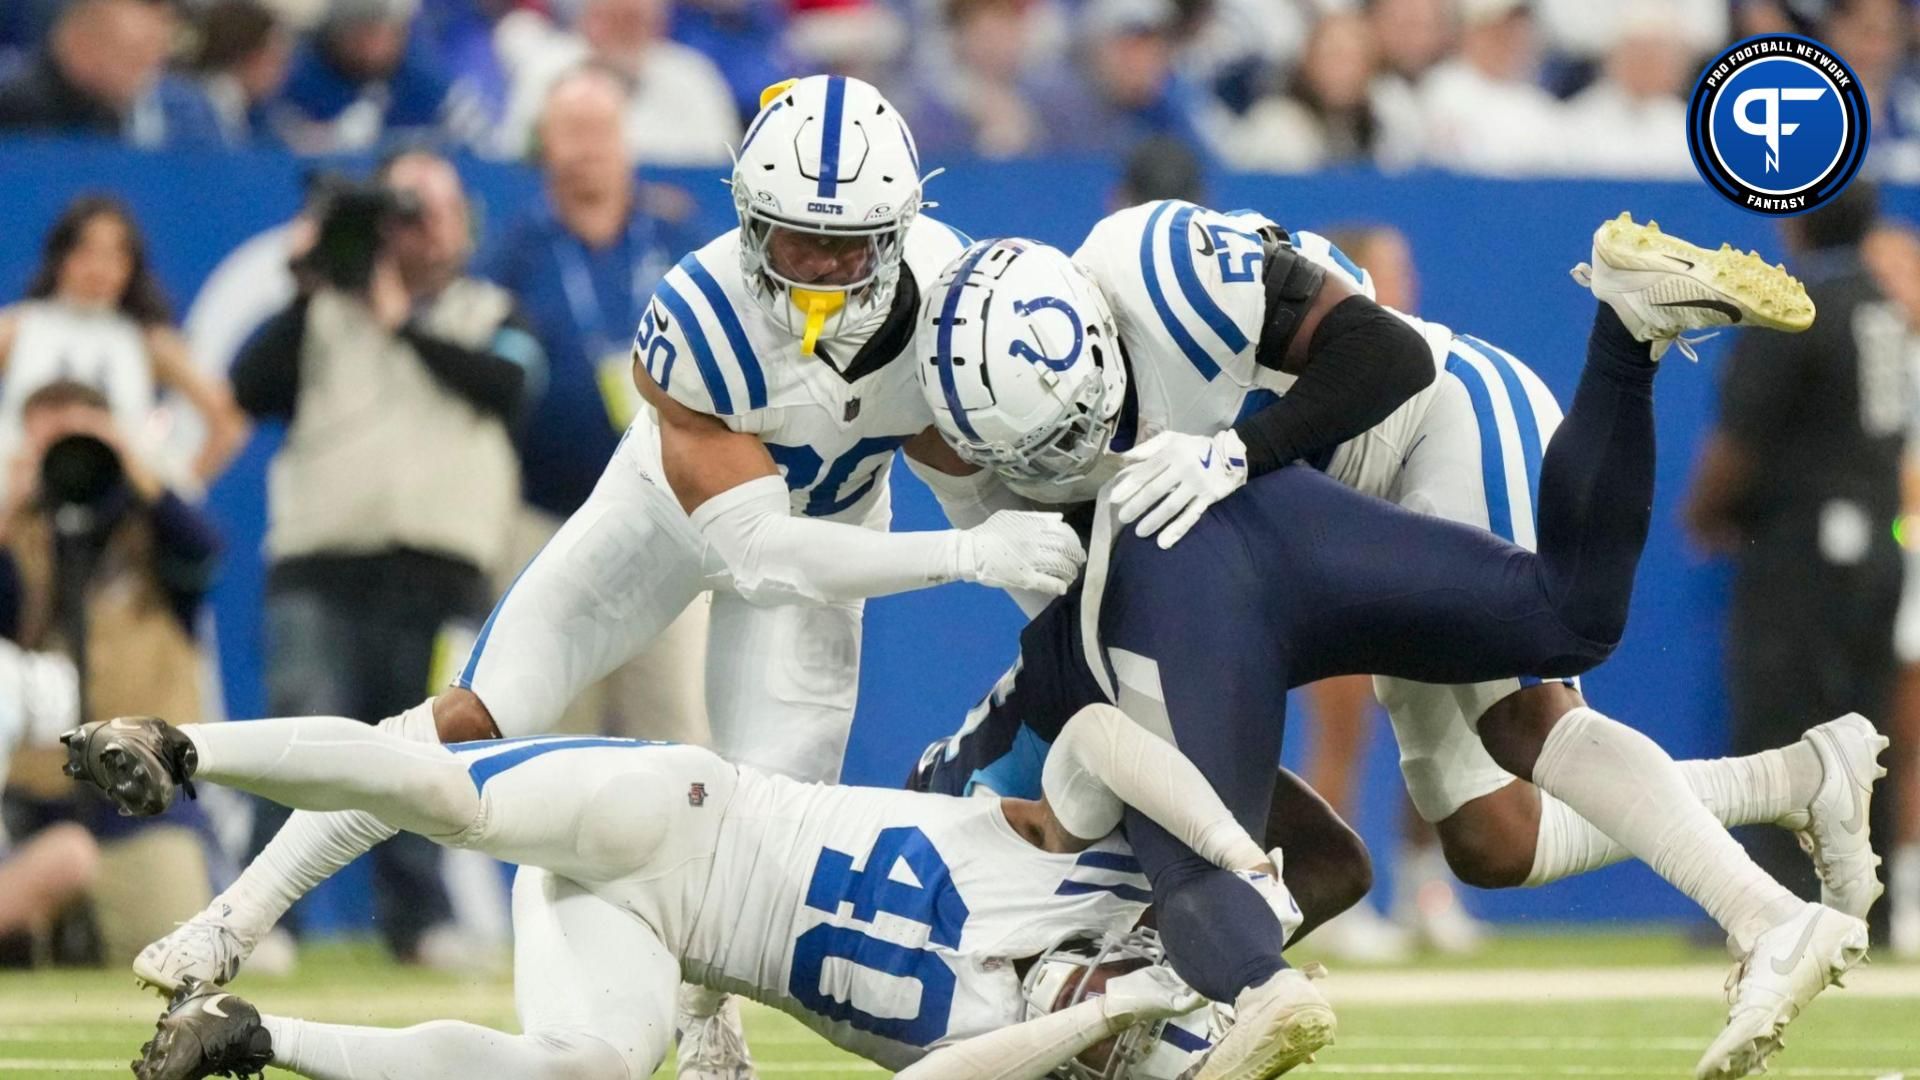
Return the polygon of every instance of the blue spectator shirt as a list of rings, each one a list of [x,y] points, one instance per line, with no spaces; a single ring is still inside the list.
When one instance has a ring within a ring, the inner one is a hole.
[[[525,495],[530,503],[558,516],[568,515],[585,501],[616,446],[622,429],[613,419],[600,383],[603,364],[624,374],[633,333],[658,280],[696,241],[682,226],[655,218],[638,199],[627,229],[609,246],[593,250],[567,230],[545,199],[509,227],[478,260],[475,270],[516,295],[548,358],[547,378],[530,385],[529,403],[519,435]]]

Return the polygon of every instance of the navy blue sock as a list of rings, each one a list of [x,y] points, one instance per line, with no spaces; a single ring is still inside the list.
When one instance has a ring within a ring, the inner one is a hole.
[[[1610,307],[1600,303],[1590,335],[1586,363],[1572,404],[1543,456],[1537,531],[1550,595],[1566,626],[1591,642],[1616,643],[1624,631],[1633,580],[1650,525],[1655,459],[1655,430],[1652,410],[1653,380],[1658,369],[1647,344],[1635,341]]]
[[[1155,924],[1176,973],[1198,992],[1214,1001],[1231,1003],[1245,988],[1261,984],[1288,965],[1282,957],[1282,927],[1262,896],[1244,880],[1202,859],[1130,808],[1126,813],[1127,835],[1152,883]]]

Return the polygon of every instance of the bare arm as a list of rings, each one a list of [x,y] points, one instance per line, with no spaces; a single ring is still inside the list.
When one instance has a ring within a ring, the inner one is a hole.
[[[250,429],[228,386],[205,375],[193,365],[185,338],[171,327],[154,327],[147,332],[147,343],[157,383],[181,393],[201,416],[206,428],[206,437],[192,465],[194,475],[204,484],[211,484],[246,444]]]

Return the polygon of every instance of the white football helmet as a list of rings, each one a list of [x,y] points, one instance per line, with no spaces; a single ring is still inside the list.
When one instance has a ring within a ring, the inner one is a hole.
[[[966,250],[925,294],[915,350],[921,386],[941,433],[965,461],[993,470],[1020,492],[1042,501],[1072,502],[1091,496],[1085,485],[1112,439],[1125,394],[1126,378],[1114,317],[1098,285],[1061,250],[1025,239],[982,240]]]
[[[1115,1036],[1110,1044],[1100,1044],[1056,1070],[1053,1075],[1064,1080],[1178,1080],[1191,1074],[1232,1024],[1232,1007],[1209,1002],[1190,1012],[1167,1019],[1138,1023]],[[1070,1007],[1100,991],[1089,987],[1089,976],[1105,967],[1113,977],[1149,965],[1165,964],[1165,954],[1155,930],[1140,928],[1125,934],[1107,934],[1098,940],[1076,939],[1061,944],[1040,956],[1029,969],[1023,984],[1027,1020]]]
[[[777,84],[763,92],[761,110],[748,128],[736,158],[731,186],[741,228],[740,261],[752,295],[775,320],[803,339],[803,352],[811,353],[815,341],[856,331],[886,316],[894,296],[907,233],[921,206],[922,178],[915,144],[903,118],[871,84],[844,76],[813,76]],[[770,250],[779,231],[796,234],[838,257],[835,275],[817,281]]]

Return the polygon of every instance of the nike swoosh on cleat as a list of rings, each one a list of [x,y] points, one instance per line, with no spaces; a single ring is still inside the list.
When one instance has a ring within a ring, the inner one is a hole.
[[[226,1000],[230,996],[226,994],[220,994],[207,1000],[203,1006],[203,1011],[216,1017],[223,1019],[228,1018],[229,1014],[219,1008],[220,1003]],[[1803,939],[1802,948],[1805,944]]]
[[[1212,456],[1212,449],[1211,446],[1201,460],[1202,469],[1210,467]]]
[[[1741,321],[1741,312],[1738,307],[1724,301],[1708,299],[1667,302],[1653,305],[1664,308],[1696,308],[1714,311],[1727,316],[1735,325]]]
[[[1771,960],[1771,967],[1776,974],[1785,976],[1790,974],[1800,961],[1816,929],[1822,913],[1816,913],[1805,929],[1784,963],[1778,958]]]
[[[1852,816],[1846,821],[1842,823],[1842,827],[1850,834],[1858,834],[1866,825],[1866,814],[1864,800],[1858,786],[1850,782],[1847,785],[1852,801]]]
[[[1667,254],[1667,257],[1680,264],[1689,270],[1694,269],[1697,264],[1676,255]]]

